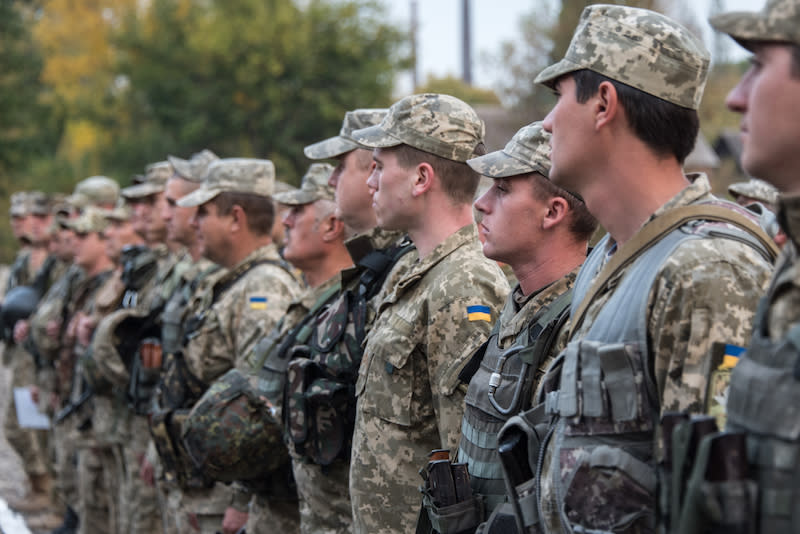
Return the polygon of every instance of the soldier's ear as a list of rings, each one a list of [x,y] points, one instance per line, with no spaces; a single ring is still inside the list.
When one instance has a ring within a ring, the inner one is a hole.
[[[231,214],[231,225],[230,230],[236,232],[241,231],[247,228],[247,218],[246,214],[241,206],[237,204],[234,204],[231,209],[230,216]]]
[[[343,222],[334,215],[332,214],[325,218],[322,222],[324,224],[323,241],[327,243],[333,242],[344,239],[345,227]]]
[[[419,196],[431,189],[435,176],[435,172],[431,165],[426,162],[421,162],[415,168],[414,181],[412,189],[412,195],[415,197]]]
[[[569,206],[566,200],[562,197],[557,196],[552,198],[548,202],[548,209],[543,220],[542,228],[547,229],[553,228],[560,224],[566,217],[569,209]]]
[[[617,116],[621,109],[618,99],[618,94],[614,85],[608,81],[601,82],[593,99],[595,127],[599,130],[604,126],[612,122]]]

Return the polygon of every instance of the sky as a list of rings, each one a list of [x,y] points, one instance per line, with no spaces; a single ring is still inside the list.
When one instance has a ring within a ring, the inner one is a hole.
[[[461,0],[417,0],[418,22],[418,74],[422,84],[430,74],[440,77],[451,75],[461,77]],[[492,89],[501,74],[490,58],[499,55],[501,43],[508,40],[517,41],[521,39],[518,22],[521,15],[530,11],[533,4],[548,0],[471,0],[473,85]],[[410,26],[411,0],[385,0],[390,16],[398,27],[406,29]],[[696,18],[702,25],[707,46],[711,49],[713,31],[707,22],[710,0],[684,0],[697,14]],[[766,0],[724,0],[725,10],[760,10]],[[404,95],[412,91],[411,74],[404,74],[397,81],[397,92]],[[731,41],[727,51],[733,58],[746,57],[746,53]]]

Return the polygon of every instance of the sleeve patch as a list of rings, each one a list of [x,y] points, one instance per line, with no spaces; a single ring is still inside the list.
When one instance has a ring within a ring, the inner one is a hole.
[[[468,320],[472,322],[473,321],[482,321],[491,322],[491,310],[488,306],[477,305],[473,306],[467,306],[467,312]]]
[[[259,310],[263,310],[267,308],[267,297],[261,297],[255,296],[253,297],[249,297],[249,303],[250,309]]]

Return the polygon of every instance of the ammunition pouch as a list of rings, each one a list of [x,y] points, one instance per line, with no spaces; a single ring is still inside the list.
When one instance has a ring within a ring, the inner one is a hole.
[[[447,506],[437,506],[429,488],[422,488],[422,495],[423,506],[428,518],[432,531],[441,534],[472,534],[481,523],[485,514],[482,497],[474,496],[468,500]]]
[[[163,466],[163,476],[168,483],[176,484],[184,489],[202,489],[212,487],[214,482],[206,477],[196,468],[182,444],[181,435],[181,426],[188,414],[189,410],[177,410],[173,412],[161,412],[152,415],[150,422],[150,432]]]
[[[548,429],[544,413],[544,405],[540,404],[534,408],[523,412],[509,419],[498,434],[498,454],[502,464],[510,508],[516,518],[516,528],[518,532],[538,532],[539,519],[536,487],[537,483],[536,474],[543,438]]]
[[[349,445],[353,430],[355,418],[355,398],[353,381],[327,375],[324,368],[317,362],[306,357],[297,357],[293,354],[288,365],[284,404],[284,426],[289,443],[293,444],[297,453],[322,466],[329,465],[338,458],[345,458],[349,456]],[[305,346],[295,346],[292,352],[302,351]]]

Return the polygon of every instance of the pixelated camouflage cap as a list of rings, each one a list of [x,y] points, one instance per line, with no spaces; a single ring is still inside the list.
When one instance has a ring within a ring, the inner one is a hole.
[[[9,213],[11,217],[23,217],[30,213],[28,202],[28,193],[24,191],[12,193],[10,201]]]
[[[463,162],[473,157],[476,146],[483,141],[485,130],[484,124],[472,107],[460,100],[449,95],[427,93],[408,96],[393,104],[380,124],[355,131],[353,137],[356,142],[369,148],[384,148],[405,144],[447,159]]]
[[[502,178],[534,172],[537,172],[549,178],[550,165],[550,134],[542,129],[542,122],[535,122],[520,129],[505,146],[502,150],[493,152],[467,161],[468,165],[478,173],[493,178]]]
[[[193,154],[190,159],[185,159],[169,155],[168,160],[172,167],[175,174],[185,180],[197,183],[201,183],[209,166],[212,162],[216,161],[220,158],[210,150],[205,149],[200,152]]]
[[[126,202],[124,198],[121,198],[115,207],[111,209],[107,209],[103,211],[104,216],[109,220],[122,222],[130,220],[132,213],[132,209],[130,204]]]
[[[354,131],[379,124],[387,114],[388,109],[357,109],[346,113],[338,136],[332,137],[305,147],[304,154],[310,159],[314,160],[334,158],[358,148],[364,148],[356,142],[352,135]]]
[[[587,69],[679,106],[696,110],[699,106],[709,71],[710,55],[700,40],[681,25],[666,16],[644,9],[613,5],[591,5],[584,9],[566,54],[562,60],[542,71],[534,81],[552,87],[558,78],[571,72]]]
[[[120,189],[118,183],[109,177],[103,176],[92,176],[79,182],[75,187],[73,194],[67,197],[66,201],[75,207],[81,209],[93,205],[115,205],[119,198],[120,194]]]
[[[294,191],[298,189],[283,181],[276,180],[274,184],[274,195]]]
[[[183,207],[199,206],[211,200],[221,193],[226,192],[247,193],[267,197],[271,196],[274,192],[275,172],[274,164],[270,160],[250,158],[224,158],[211,163],[200,187],[177,201],[177,205]]]
[[[728,188],[728,192],[733,196],[740,195],[755,199],[769,206],[774,206],[778,198],[778,191],[776,187],[760,179],[752,178],[745,182],[739,182],[731,184]]]
[[[758,41],[772,41],[792,43],[800,45],[800,3],[796,0],[768,0],[760,12],[733,12],[725,13],[712,17],[709,21],[713,28],[729,35],[746,48],[750,49],[752,43]]]
[[[328,185],[329,178],[334,169],[332,165],[324,163],[314,163],[309,168],[302,179],[300,188],[290,192],[275,194],[274,199],[280,203],[290,205],[299,205],[308,204],[321,199],[334,200],[336,190]]]
[[[122,196],[128,199],[140,199],[165,191],[166,183],[172,174],[172,169],[171,164],[167,161],[162,161],[147,165],[146,169],[144,182],[124,188],[121,192]]]
[[[77,233],[84,234],[92,232],[102,232],[108,227],[108,221],[105,215],[105,210],[98,207],[90,206],[85,209],[81,215],[73,219],[64,220],[61,224],[65,227],[72,230]]]
[[[51,212],[51,202],[49,197],[46,193],[39,191],[30,191],[28,194],[29,213],[36,215],[49,215]]]

